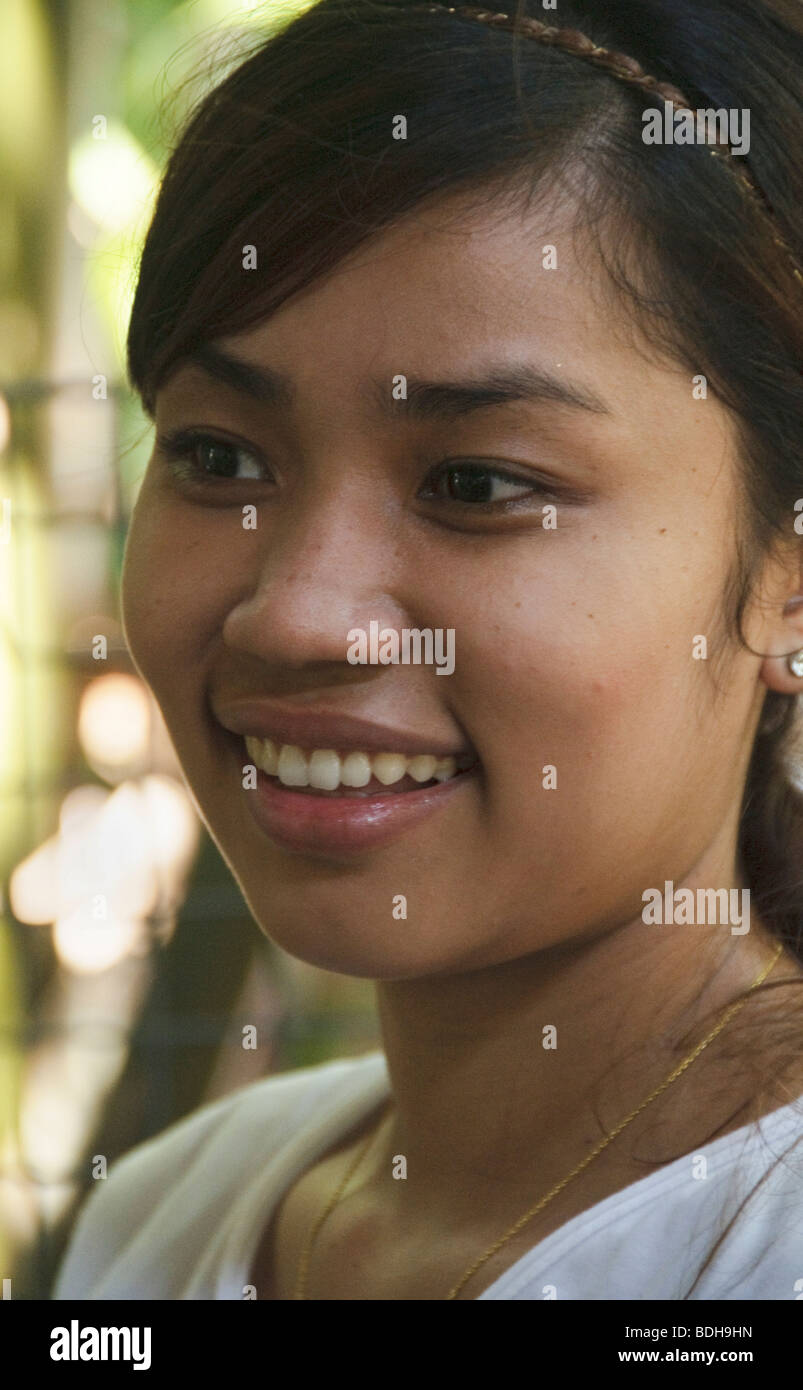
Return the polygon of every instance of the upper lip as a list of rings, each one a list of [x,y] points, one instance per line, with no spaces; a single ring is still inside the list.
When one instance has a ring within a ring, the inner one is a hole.
[[[251,735],[304,748],[363,751],[367,753],[394,752],[410,757],[428,753],[440,757],[473,755],[473,750],[467,745],[456,746],[428,736],[394,728],[372,720],[348,714],[310,708],[301,711],[260,699],[251,698],[231,701],[217,706],[214,711],[219,722],[232,733],[243,736]]]

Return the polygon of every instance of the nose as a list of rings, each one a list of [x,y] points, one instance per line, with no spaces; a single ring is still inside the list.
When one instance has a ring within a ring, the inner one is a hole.
[[[278,667],[300,668],[319,663],[346,663],[347,635],[353,627],[368,628],[373,619],[388,627],[402,627],[407,619],[404,605],[398,596],[403,580],[403,558],[389,507],[382,505],[377,488],[364,483],[358,488],[344,486],[314,501],[303,495],[264,520],[260,515],[256,534],[244,533],[243,543],[256,542],[258,553],[253,584],[227,615],[223,625],[223,642],[233,651]]]

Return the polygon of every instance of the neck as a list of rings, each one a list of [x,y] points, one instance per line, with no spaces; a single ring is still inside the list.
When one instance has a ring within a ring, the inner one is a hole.
[[[728,925],[647,925],[640,917],[594,937],[465,974],[379,984],[379,1010],[394,1099],[382,1150],[405,1155],[419,1200],[450,1201],[481,1181],[515,1182],[529,1155],[537,1154],[540,1173],[555,1172],[556,1179],[648,1096],[719,1020],[720,1011],[751,985],[778,945],[754,918],[748,935],[731,935]],[[732,1114],[738,1095],[704,1053],[642,1119],[654,1132],[656,1113],[665,1119],[663,1139],[681,1155],[685,1122],[693,1146]],[[715,884],[739,886],[738,877],[713,876],[708,868],[691,874],[674,888]],[[634,1121],[627,1139],[643,1135],[643,1124]],[[668,1092],[682,1091],[680,1112]],[[735,1081],[739,1070],[731,1055],[729,1077]]]

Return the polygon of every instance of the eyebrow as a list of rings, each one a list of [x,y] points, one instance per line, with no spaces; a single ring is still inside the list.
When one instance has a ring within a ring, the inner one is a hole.
[[[611,409],[587,386],[565,380],[532,363],[521,362],[509,364],[491,364],[467,379],[435,381],[406,377],[406,399],[393,399],[386,380],[373,380],[365,387],[365,395],[382,414],[389,418],[418,420],[455,419],[477,411],[511,403],[556,404],[593,413],[611,415]],[[245,361],[209,344],[203,344],[184,359],[184,365],[194,365],[236,390],[260,402],[290,409],[296,398],[295,388],[290,378],[276,370]]]

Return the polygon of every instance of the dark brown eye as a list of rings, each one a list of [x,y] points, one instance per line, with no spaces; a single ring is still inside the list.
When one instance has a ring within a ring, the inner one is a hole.
[[[244,446],[194,431],[180,431],[159,438],[157,442],[161,451],[177,468],[182,474],[195,476],[199,481],[205,478],[226,480],[263,479],[265,475],[263,467],[253,452]]]
[[[529,483],[499,470],[477,465],[452,465],[444,470],[435,478],[427,495],[439,497],[465,504],[491,505],[498,502],[504,502],[531,495],[539,490],[536,482]]]
[[[228,445],[221,444],[216,441],[199,441],[196,445],[196,455],[203,470],[215,474],[230,477],[235,476],[237,469],[237,451]]]
[[[241,447],[211,438],[197,438],[194,443],[194,453],[201,471],[219,477],[234,478],[239,476],[252,477],[261,477],[260,467],[249,452]],[[237,471],[244,466],[246,470],[244,474]]]

